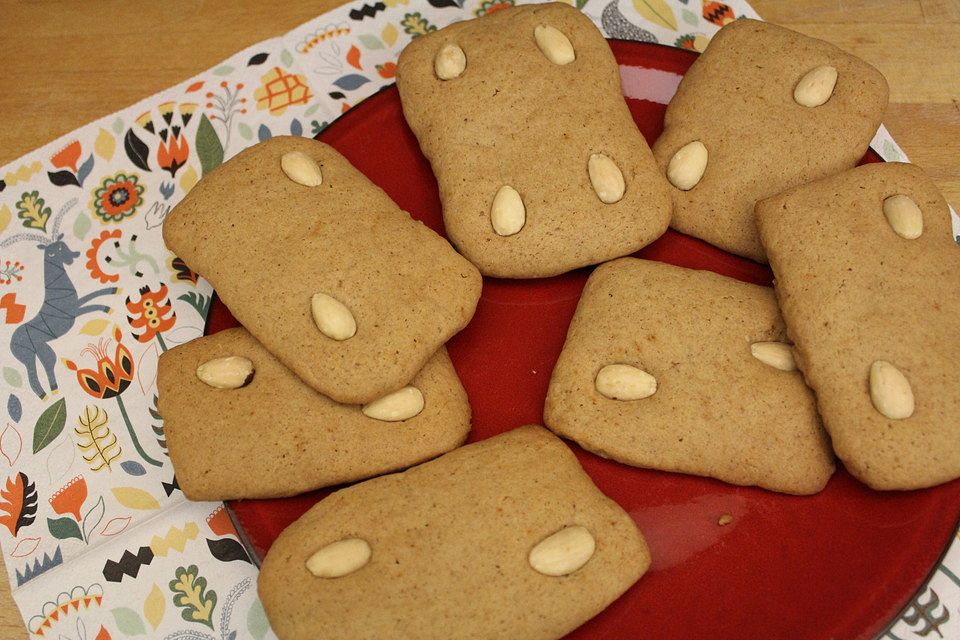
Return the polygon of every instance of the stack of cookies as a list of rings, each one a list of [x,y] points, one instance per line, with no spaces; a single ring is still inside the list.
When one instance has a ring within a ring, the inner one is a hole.
[[[959,389],[949,375],[959,356],[960,255],[948,235],[950,210],[928,178],[908,164],[856,168],[887,108],[887,84],[874,68],[828,44],[764,23],[741,19],[724,28],[688,72],[666,112],[664,132],[650,150],[620,95],[618,67],[603,36],[580,11],[554,3],[509,9],[418,37],[401,54],[396,74],[405,117],[436,174],[449,244],[401,210],[332,148],[311,140],[276,138],[245,151],[204,178],[168,218],[163,233],[169,247],[209,280],[242,326],[177,347],[160,358],[159,388],[170,453],[183,491],[193,500],[283,496],[371,477],[318,503],[279,537],[264,560],[259,585],[267,616],[281,638],[559,638],[595,615],[637,581],[651,564],[648,548],[631,517],[596,488],[559,437],[531,425],[459,449],[470,429],[470,406],[443,344],[470,321],[480,294],[482,276],[539,279],[594,264],[552,376],[543,415],[547,428],[597,454],[635,466],[699,475],[790,494],[815,494],[827,484],[838,456],[853,475],[876,489],[914,489],[960,477]],[[777,282],[774,290],[699,271],[625,257],[659,238],[670,225],[733,253],[771,264]],[[223,444],[212,458],[198,445],[212,438]]]

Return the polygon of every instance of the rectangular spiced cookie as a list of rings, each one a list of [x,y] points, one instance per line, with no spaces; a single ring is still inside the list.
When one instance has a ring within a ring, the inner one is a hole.
[[[875,489],[913,489],[935,485],[960,477],[960,386],[956,373],[960,355],[960,250],[952,238],[949,208],[934,184],[914,164],[870,164],[789,191],[757,204],[757,224],[776,279],[776,291],[801,370],[817,397],[818,406],[836,454],[853,475]]]
[[[481,18],[457,23],[413,40],[399,56],[397,83],[406,118],[437,178],[447,235],[458,249],[486,275],[511,278],[546,277],[632,253],[658,238],[667,229],[671,208],[668,188],[622,97],[618,66],[605,39],[589,19],[571,6],[553,3],[505,9]]]
[[[405,472],[373,479],[337,492],[318,503],[282,533],[264,559],[257,587],[271,626],[282,640],[416,638],[424,640],[500,639],[557,640],[601,611],[641,577],[651,563],[646,543],[629,515],[596,488],[567,446],[542,427],[526,426],[462,448]]]
[[[672,227],[739,255],[765,263],[765,255],[756,232],[753,214],[754,203],[789,188],[851,168],[862,158],[879,126],[888,101],[888,87],[885,79],[874,67],[828,43],[767,23],[742,18],[723,27],[684,77],[665,114],[664,131],[653,147],[654,156],[671,183],[674,208]]]
[[[449,338],[466,325],[473,314],[482,286],[480,274],[442,238],[402,210],[332,147],[305,138],[277,137],[247,149],[203,178],[168,216],[162,229],[167,246],[210,282],[233,314],[268,350],[312,388],[341,403],[366,403],[406,385]]]
[[[471,412],[468,399],[444,347],[440,348],[406,388],[365,406],[340,404],[314,391],[288,370],[243,328],[234,328],[191,341],[164,353],[160,358],[158,378],[159,410],[163,417],[168,448],[181,489],[191,500],[217,500],[289,496],[331,485],[363,479],[418,464],[459,446],[469,434]]]
[[[735,485],[757,485],[770,490],[794,494],[813,494],[823,489],[834,469],[830,445],[816,414],[814,398],[794,366],[772,290],[703,271],[686,269],[651,261],[625,258],[599,266],[588,280],[549,385],[543,420],[551,430],[602,456],[636,466],[712,477]]]

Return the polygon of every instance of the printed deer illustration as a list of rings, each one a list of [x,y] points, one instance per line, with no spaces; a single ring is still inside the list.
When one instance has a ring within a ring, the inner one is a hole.
[[[49,343],[69,332],[78,316],[93,312],[110,312],[109,306],[89,303],[99,297],[117,293],[118,287],[107,287],[79,297],[76,289],[65,268],[80,256],[79,252],[72,251],[63,240],[63,234],[59,232],[60,224],[64,216],[76,203],[75,199],[68,202],[55,216],[50,238],[38,233],[23,233],[14,235],[0,243],[0,247],[6,247],[20,241],[35,241],[40,243],[36,246],[44,252],[44,298],[42,306],[34,317],[17,327],[11,337],[10,349],[15,358],[23,364],[26,369],[30,387],[39,398],[45,398],[46,394],[38,376],[37,359],[42,365],[52,393],[58,389],[55,373],[56,355]]]

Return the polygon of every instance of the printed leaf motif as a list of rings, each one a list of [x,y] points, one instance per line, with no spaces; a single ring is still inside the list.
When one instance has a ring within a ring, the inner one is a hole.
[[[200,576],[196,565],[191,565],[187,568],[178,567],[175,574],[176,578],[169,583],[169,588],[174,594],[173,601],[175,606],[184,610],[180,613],[184,620],[206,625],[213,630],[212,615],[217,602],[217,593],[212,590],[206,591],[207,583],[206,579]]]
[[[76,456],[76,450],[73,445],[72,439],[68,437],[60,440],[58,443],[50,447],[46,464],[46,468],[49,482],[53,484],[63,478],[72,466]]]
[[[357,37],[363,45],[368,49],[376,50],[385,48],[383,42],[375,36],[367,34],[362,34]],[[348,61],[349,63],[349,56]]]
[[[146,629],[144,624],[138,613],[132,609],[125,607],[120,607],[110,611],[114,618],[117,627],[120,632],[129,636],[138,636],[146,634]]]
[[[260,600],[256,599],[252,604],[246,616],[246,622],[247,628],[251,635],[256,640],[264,640],[269,629],[269,625],[262,605]]]
[[[301,136],[303,132],[303,127],[300,121],[296,119],[292,120],[290,125],[291,135],[296,136]]]
[[[4,380],[12,387],[20,388],[22,385],[22,380],[18,371],[10,367],[4,367],[2,372]]]
[[[120,463],[121,468],[129,475],[134,476],[143,476],[146,472],[145,468],[138,461],[131,460]]]
[[[188,86],[185,91],[188,93],[196,92],[204,86],[205,81],[197,81]]]
[[[165,610],[165,599],[163,593],[158,585],[154,584],[144,603],[143,610],[144,616],[154,630],[156,630],[162,620]]]
[[[39,196],[39,191],[23,192],[20,200],[16,204],[18,218],[22,221],[23,226],[28,228],[41,230],[46,233],[46,224],[52,212],[51,208],[46,206],[45,200]]]
[[[41,540],[41,537],[28,537],[19,541],[15,548],[10,555],[13,557],[23,557],[31,555],[37,548]]]
[[[87,159],[80,166],[77,171],[77,178],[81,186],[90,173],[94,165],[94,159],[93,154],[90,154]]]
[[[19,423],[22,416],[22,406],[18,397],[11,393],[8,398],[7,408],[9,417],[16,423]]]
[[[305,112],[304,111],[304,116],[310,116],[318,110],[320,106],[320,102],[315,102],[314,104],[307,108]]]
[[[144,510],[151,510],[158,509],[160,505],[156,498],[149,493],[141,489],[133,487],[115,487],[110,490],[121,505],[131,509]]]
[[[137,378],[141,391],[145,394],[149,391],[155,388],[156,379],[157,377],[159,356],[157,343],[151,340],[151,343],[146,347],[141,355],[137,364]]]
[[[127,131],[124,140],[124,148],[128,157],[135,166],[145,171],[151,171],[148,160],[149,154],[149,148],[136,134],[132,128]]]
[[[688,24],[692,26],[698,26],[699,20],[696,14],[688,9],[684,8],[681,13],[683,21]]]
[[[182,190],[187,193],[194,187],[199,180],[196,170],[193,166],[189,166],[181,176],[179,183]]]
[[[238,131],[241,137],[247,140],[252,140],[253,136],[253,132],[249,125],[242,122],[238,124]]]
[[[369,79],[359,74],[348,74],[332,82],[334,85],[346,91],[354,90],[369,82]]]
[[[79,214],[76,218],[73,225],[72,230],[75,237],[80,240],[83,240],[91,227],[91,222],[89,217],[83,214]]]
[[[120,135],[124,129],[124,122],[122,118],[118,117],[112,124],[111,127],[116,135]]]
[[[293,63],[293,56],[288,50],[284,49],[281,54],[281,61],[285,66],[290,67]]]
[[[102,495],[97,502],[84,516],[82,530],[84,540],[89,543],[90,536],[103,519],[105,512],[105,504]]]
[[[261,124],[258,130],[257,136],[259,141],[262,142],[268,140],[272,138],[272,134],[269,128],[265,124]]]
[[[22,448],[22,438],[18,430],[13,426],[8,424],[0,435],[0,451],[10,466],[13,466],[19,458]]]
[[[20,529],[33,523],[37,509],[37,494],[35,486],[24,473],[20,472],[6,480],[4,489],[0,489],[0,524],[7,527],[12,536],[16,537]]]
[[[224,152],[222,144],[213,126],[205,114],[201,118],[197,131],[195,147],[201,163],[202,175],[206,175],[222,163],[224,158]]]
[[[0,234],[4,231],[8,225],[11,219],[11,213],[9,207],[4,203],[0,208]],[[0,192],[4,189],[0,188]]]
[[[63,430],[66,422],[66,405],[65,398],[61,398],[45,410],[38,419],[34,429],[33,442],[33,453],[36,454],[45,448],[58,437]]]
[[[81,186],[76,176],[71,172],[67,170],[62,170],[57,172],[48,172],[48,177],[51,183],[56,186],[66,186],[70,185],[75,186]]]
[[[100,534],[108,537],[116,535],[123,532],[129,525],[133,518],[128,516],[126,517],[115,517],[108,521],[101,530]]]
[[[265,52],[262,52],[251,57],[248,62],[246,66],[254,66],[262,64],[268,59],[269,53]]]
[[[95,154],[105,160],[110,161],[115,153],[116,143],[114,136],[107,130],[101,128],[95,141],[94,148]]]
[[[359,49],[353,44],[348,51],[346,56],[346,60],[350,65],[359,70],[363,69],[362,68],[360,60],[361,58],[361,53]]]
[[[112,640],[112,637],[105,627],[101,625],[100,629],[97,635],[93,640]]]
[[[665,0],[632,0],[634,7],[639,14],[647,20],[655,24],[674,31],[678,29],[676,18],[672,10]]]
[[[79,437],[77,444],[83,458],[87,463],[92,471],[100,471],[105,468],[110,472],[112,462],[119,458],[123,450],[118,444],[116,435],[112,433],[108,425],[109,418],[107,412],[94,405],[87,405],[78,419],[79,427],[75,427],[74,431]]]
[[[241,543],[232,538],[224,538],[220,539],[207,539],[207,545],[212,555],[217,559],[223,562],[242,561],[247,562],[251,562],[250,557]]]
[[[234,71],[234,67],[230,65],[222,65],[212,70],[212,73],[217,76],[225,76],[230,74]]]
[[[75,538],[79,540],[83,540],[83,535],[77,522],[69,516],[53,519],[47,517],[47,524],[50,534],[55,538],[61,540]]]
[[[105,329],[109,326],[110,321],[106,319],[95,319],[87,322],[83,325],[79,332],[82,334],[93,336],[98,336],[102,334]]]
[[[429,0],[429,4],[434,7],[438,8],[453,7],[458,7],[462,6],[462,0]]]
[[[397,39],[398,35],[398,31],[392,24],[388,24],[381,33],[381,37],[384,43],[388,46],[393,46]]]

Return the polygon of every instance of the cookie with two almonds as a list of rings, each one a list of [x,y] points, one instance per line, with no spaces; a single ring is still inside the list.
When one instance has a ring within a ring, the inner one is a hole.
[[[436,176],[448,239],[486,275],[511,278],[546,277],[632,253],[664,234],[672,211],[667,186],[622,97],[618,65],[605,39],[589,18],[571,6],[553,3],[510,8],[476,19],[457,23],[415,39],[400,53],[396,77],[404,114]]]
[[[450,337],[464,327],[473,315],[482,285],[479,272],[441,237],[405,212],[330,146],[306,138],[276,137],[245,150],[203,178],[168,216],[162,229],[167,246],[210,282],[223,302],[258,341],[309,386],[339,403],[366,404],[407,385]]]

